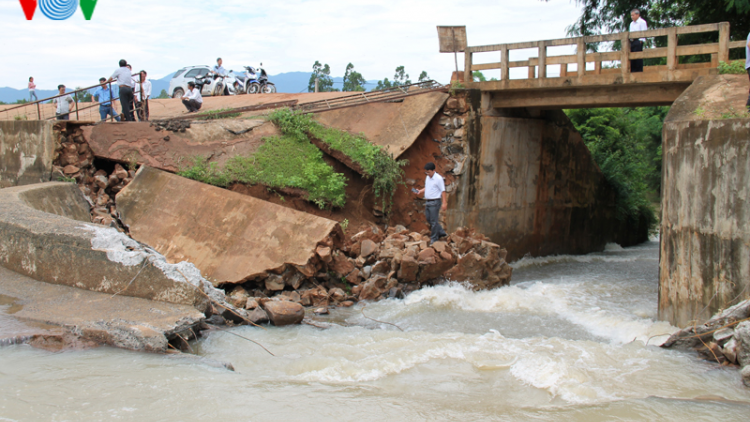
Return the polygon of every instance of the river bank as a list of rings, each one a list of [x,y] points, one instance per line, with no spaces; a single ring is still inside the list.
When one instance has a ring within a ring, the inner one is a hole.
[[[236,327],[230,331],[259,342],[275,354],[276,358],[250,342],[226,332],[215,332],[193,345],[198,354],[215,360],[232,362],[236,373],[186,357],[139,354],[105,347],[81,352],[50,353],[22,345],[0,348],[0,415],[7,420],[25,421],[98,420],[203,420],[212,418],[260,421],[281,420],[397,420],[598,420],[619,418],[623,420],[742,420],[750,410],[750,396],[738,372],[701,360],[693,353],[660,349],[658,345],[677,329],[656,320],[658,243],[652,242],[633,248],[610,247],[604,253],[517,260],[511,286],[477,293],[458,285],[428,287],[405,297],[332,310],[331,315],[316,317],[318,321],[333,324],[328,330],[303,325],[265,330],[252,327]],[[371,319],[397,324],[400,329]]]

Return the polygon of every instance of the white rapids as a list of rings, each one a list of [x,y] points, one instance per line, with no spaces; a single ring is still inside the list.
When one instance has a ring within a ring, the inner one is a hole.
[[[750,412],[750,389],[743,388],[738,371],[699,360],[694,354],[657,347],[677,328],[656,320],[658,243],[652,242],[630,249],[610,244],[604,252],[581,256],[526,258],[515,263],[512,286],[490,291],[474,292],[459,284],[440,285],[413,293],[403,300],[390,300],[333,311],[330,316],[314,318],[332,325],[324,330],[310,326],[260,329],[251,327],[233,328],[232,332],[264,344],[275,357],[247,340],[219,331],[194,344],[195,352],[210,359],[232,362],[237,371],[232,373],[195,359],[133,353],[109,348],[55,354],[17,345],[0,348],[0,421],[87,421],[110,420],[145,421],[179,420],[304,421],[489,421],[540,420],[557,421],[628,420],[746,420]]]

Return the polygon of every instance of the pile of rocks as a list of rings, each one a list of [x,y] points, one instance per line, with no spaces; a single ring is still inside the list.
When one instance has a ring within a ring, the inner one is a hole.
[[[750,300],[747,300],[722,312],[704,324],[686,328],[673,335],[661,346],[667,348],[678,348],[688,350],[695,350],[707,359],[725,365],[737,365],[741,368],[741,372],[745,386],[750,387]]]
[[[466,168],[467,159],[466,132],[467,130],[466,123],[468,115],[468,106],[465,98],[453,96],[447,100],[443,110],[443,115],[438,122],[445,129],[445,136],[441,139],[439,139],[441,152],[444,157],[449,160],[448,168],[445,170],[457,175],[463,174]]]
[[[135,176],[135,170],[126,170],[119,164],[114,164],[114,170],[110,173],[101,169],[97,170],[94,164],[94,155],[84,137],[83,132],[80,126],[71,124],[63,124],[56,128],[58,135],[53,163],[53,179],[62,180],[74,179],[90,203],[91,207],[92,222],[98,224],[109,225],[116,221],[115,195],[123,189]]]
[[[315,258],[304,266],[287,266],[279,271],[234,287],[228,295],[228,301],[235,306],[254,311],[268,298],[321,308],[321,312],[326,312],[327,306],[351,306],[359,300],[379,300],[385,298],[402,298],[407,293],[443,280],[466,282],[475,290],[490,289],[508,284],[513,270],[505,260],[507,251],[473,230],[459,229],[444,240],[429,244],[429,238],[426,233],[409,232],[401,225],[384,231],[373,228],[358,233],[348,239],[344,245],[335,245],[331,238],[317,246]]]

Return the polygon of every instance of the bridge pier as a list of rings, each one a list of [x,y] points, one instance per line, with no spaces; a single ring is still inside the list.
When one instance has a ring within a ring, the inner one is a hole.
[[[538,256],[557,254],[581,254],[602,250],[607,242],[616,242],[624,246],[647,241],[647,230],[644,223],[640,229],[615,219],[614,192],[607,183],[591,156],[581,137],[563,111],[521,108],[499,109],[492,107],[491,93],[472,90],[467,94],[471,108],[466,126],[470,163],[455,194],[449,197],[448,223],[450,227],[469,226],[477,229],[508,249],[510,261],[527,255]]]

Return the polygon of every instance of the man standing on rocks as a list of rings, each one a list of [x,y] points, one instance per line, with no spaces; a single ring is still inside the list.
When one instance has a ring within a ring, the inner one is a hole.
[[[436,168],[434,163],[430,162],[424,166],[426,176],[425,187],[420,190],[412,190],[418,195],[424,195],[425,201],[425,214],[431,229],[430,244],[434,243],[442,237],[448,236],[439,222],[439,212],[447,210],[447,200],[444,181],[443,177],[434,171]]]
[[[131,72],[125,59],[119,61],[120,67],[112,75],[107,82],[111,82],[116,80],[119,87],[119,99],[121,103],[123,120],[128,121],[135,121],[135,120],[132,108],[134,98],[133,91],[133,81]]]
[[[746,47],[746,62],[745,67],[749,77],[750,77],[750,34],[749,32]],[[749,92],[748,100],[746,104],[746,106],[750,111],[750,94]]]
[[[197,112],[201,108],[202,104],[202,97],[194,82],[188,82],[188,91],[182,98],[182,102],[187,107],[188,113]]]

